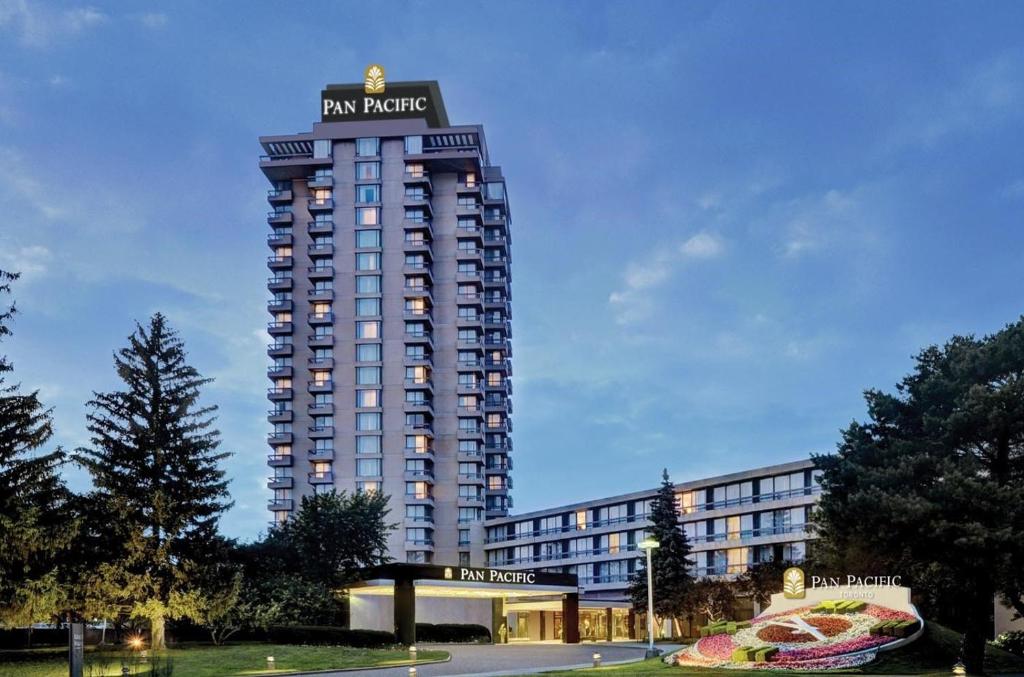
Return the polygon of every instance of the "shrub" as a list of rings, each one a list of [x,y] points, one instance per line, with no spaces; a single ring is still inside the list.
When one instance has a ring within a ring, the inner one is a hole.
[[[271,643],[288,644],[331,645],[348,646],[362,648],[377,648],[396,644],[397,640],[393,633],[373,630],[351,629],[331,626],[315,626],[293,625],[277,626],[269,626],[267,633],[267,638]]]
[[[435,642],[444,643],[477,642],[484,643],[492,641],[490,631],[484,626],[476,624],[464,624],[444,623],[438,624],[416,623],[416,637],[418,642]]]
[[[1024,657],[1024,631],[1008,631],[999,635],[993,643],[998,647],[1002,649]]]

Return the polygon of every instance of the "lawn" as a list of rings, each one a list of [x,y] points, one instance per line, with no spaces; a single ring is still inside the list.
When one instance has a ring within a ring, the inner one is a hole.
[[[221,646],[201,645],[183,646],[170,649],[164,655],[173,662],[174,675],[182,677],[225,677],[247,675],[269,675],[302,670],[316,670],[375,666],[384,667],[410,664],[406,649],[360,649],[344,647],[280,645],[252,643]],[[6,652],[0,656],[0,677],[67,677],[66,649],[26,652]],[[120,677],[122,660],[126,652],[90,652],[86,654],[85,677]],[[419,662],[445,659],[449,656],[445,651],[423,650],[418,653]],[[148,668],[142,665],[133,665],[131,674],[141,676],[148,674]],[[267,670],[267,656],[275,657],[275,671]],[[20,660],[31,655],[35,657],[30,660]]]
[[[785,676],[840,673],[855,674],[881,674],[950,675],[952,666],[956,661],[960,643],[961,635],[943,626],[928,622],[923,637],[904,648],[881,654],[874,662],[857,669],[814,673],[779,670],[719,670],[703,668],[666,666],[659,658],[623,665],[544,674],[552,676],[579,677],[583,674],[600,675],[643,675],[657,673],[683,675],[704,674],[727,675],[731,677],[754,677]],[[1024,659],[990,645],[986,648],[986,672],[991,673],[1024,673]]]

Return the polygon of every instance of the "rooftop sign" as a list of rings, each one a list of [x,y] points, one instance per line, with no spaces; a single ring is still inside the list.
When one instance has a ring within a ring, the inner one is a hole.
[[[338,122],[422,118],[432,128],[450,126],[437,81],[386,82],[384,68],[377,64],[372,64],[365,70],[363,83],[346,85],[327,85],[321,94],[321,122]]]

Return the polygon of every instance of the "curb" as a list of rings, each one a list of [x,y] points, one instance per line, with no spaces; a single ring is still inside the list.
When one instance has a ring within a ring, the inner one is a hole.
[[[330,674],[346,672],[361,672],[373,670],[386,670],[399,668],[418,667],[422,666],[446,663],[451,661],[450,651],[448,657],[443,659],[435,659],[411,661],[405,661],[387,665],[327,669],[315,670],[278,672],[256,673],[253,677],[260,677],[261,674],[276,677],[301,677],[307,675],[313,675]]]

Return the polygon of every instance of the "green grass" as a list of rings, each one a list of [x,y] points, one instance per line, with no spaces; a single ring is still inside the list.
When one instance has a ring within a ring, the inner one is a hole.
[[[409,664],[406,649],[360,649],[344,647],[280,645],[252,643],[221,646],[200,645],[176,647],[161,654],[173,661],[174,675],[182,677],[223,677],[249,675],[269,675],[302,670],[316,670],[374,666],[383,667]],[[67,677],[66,649],[26,652],[7,652],[0,657],[0,677]],[[121,677],[121,660],[127,655],[123,651],[88,652],[86,655],[85,677]],[[448,651],[421,650],[418,655],[419,661],[428,661],[448,658]],[[268,655],[275,658],[276,671],[271,672],[266,669]],[[148,672],[144,666],[134,665],[132,675],[144,675]],[[32,660],[12,660],[19,653],[18,659],[32,656]]]
[[[952,666],[956,661],[960,645],[961,635],[943,626],[926,621],[924,636],[902,649],[881,653],[877,659],[861,668],[814,673],[809,671],[805,672],[760,670],[717,670],[708,668],[667,666],[658,658],[623,665],[544,674],[553,676],[578,677],[582,674],[602,675],[644,675],[656,673],[683,675],[705,674],[726,675],[730,677],[749,677],[784,676],[845,673],[850,674],[883,674],[950,675]],[[990,645],[986,649],[986,673],[1024,673],[1024,659]]]

